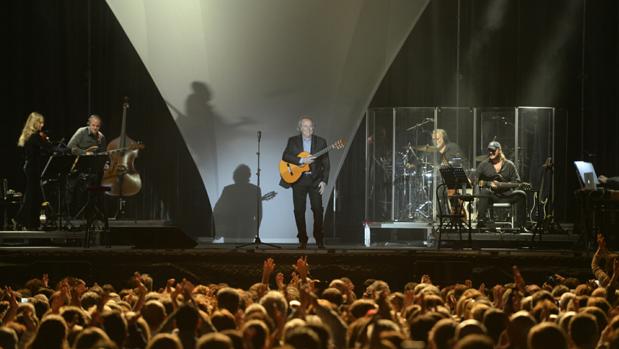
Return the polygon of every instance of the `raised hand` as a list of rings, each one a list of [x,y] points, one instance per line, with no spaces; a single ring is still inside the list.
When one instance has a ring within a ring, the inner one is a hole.
[[[166,284],[165,293],[171,294],[173,288],[176,283],[176,280],[173,278],[171,278],[167,280]]]
[[[479,291],[482,295],[486,295],[486,287],[485,283],[482,282],[479,287]]]
[[[17,296],[16,292],[12,290],[13,289],[9,286],[10,287],[5,287],[5,293],[9,295],[9,304],[12,309],[13,307],[16,309],[18,307]]]
[[[195,287],[193,283],[191,281],[184,279],[183,278],[182,288],[183,292],[186,297],[186,301],[190,299],[192,294]]]
[[[514,282],[516,285],[519,290],[524,291],[526,284],[520,272],[518,267],[515,264],[512,268],[514,278]]]
[[[298,273],[293,271],[291,274],[291,277],[290,284],[296,287],[299,283],[299,275]]]
[[[498,284],[494,286],[492,290],[493,294],[494,302],[495,307],[499,308],[503,308],[502,299],[503,295],[505,292],[505,288],[501,285]]]
[[[284,274],[280,272],[278,274],[277,272],[275,279],[276,285],[278,289],[280,291],[285,289]]]
[[[300,280],[304,283],[306,279],[309,271],[309,265],[307,261],[307,256],[305,256],[298,258],[294,267],[296,271],[299,275]]]
[[[263,284],[268,285],[269,283],[270,276],[273,272],[275,269],[276,264],[275,263],[273,259],[269,257],[263,262],[262,281]]]
[[[142,282],[138,282],[136,289],[136,294],[141,297],[145,296],[147,292],[148,291],[146,287]]]

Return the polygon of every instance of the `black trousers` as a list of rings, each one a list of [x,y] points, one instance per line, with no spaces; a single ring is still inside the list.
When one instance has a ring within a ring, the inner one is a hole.
[[[486,217],[486,213],[489,207],[494,203],[510,203],[516,205],[515,227],[519,227],[524,226],[526,214],[526,192],[519,190],[515,190],[497,194],[489,189],[484,188],[479,191],[478,195],[480,196],[478,200],[478,221],[483,221]]]
[[[103,193],[92,193],[88,192],[88,187],[96,187],[100,185],[102,176],[101,174],[72,174],[67,178],[67,182],[65,190],[65,205],[67,217],[68,219],[75,218],[83,218],[81,217],[74,217],[78,212],[86,204],[88,200],[94,200],[97,207],[104,213]]]
[[[26,178],[26,186],[22,204],[17,214],[16,219],[19,224],[31,230],[37,230],[40,224],[39,220],[39,216],[43,199],[40,184],[40,172],[38,168],[27,164],[24,167],[24,171]]]
[[[309,195],[311,207],[314,219],[313,234],[317,244],[321,244],[323,241],[323,216],[322,197],[319,191],[318,185],[314,185],[313,180],[311,175],[303,175],[296,183],[292,185],[294,211],[294,215],[298,233],[297,235],[299,242],[304,244],[307,243],[308,237],[305,216],[307,196]]]

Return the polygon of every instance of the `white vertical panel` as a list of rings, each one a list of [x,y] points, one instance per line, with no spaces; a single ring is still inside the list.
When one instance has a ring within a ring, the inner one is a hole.
[[[277,190],[280,195],[264,204],[264,216],[261,232],[266,241],[295,241],[296,231],[293,218],[291,193],[278,186],[277,164],[288,137],[294,134],[298,117],[303,114],[312,115],[317,123],[316,133],[331,142],[340,137],[351,139],[374,92],[391,62],[429,0],[263,0],[259,1],[227,0],[200,1],[196,0],[106,0],[109,4],[147,68],[170,109],[199,169],[212,204],[216,202],[224,186],[232,183],[232,172],[241,163],[251,166],[253,183],[256,163],[256,130],[262,130],[262,192]],[[332,186],[346,151],[331,152],[332,169],[330,179]],[[363,188],[359,188],[359,200],[362,200]]]

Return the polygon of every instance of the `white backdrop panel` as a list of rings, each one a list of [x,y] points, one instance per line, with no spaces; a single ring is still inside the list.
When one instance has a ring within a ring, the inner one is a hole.
[[[352,139],[364,111],[383,76],[429,0],[260,0],[203,0],[106,0],[150,73],[178,126],[198,167],[213,207],[227,184],[232,184],[232,173],[239,164],[247,164],[251,169],[254,183],[256,166],[256,131],[262,130],[261,184],[263,193],[274,190],[280,194],[273,200],[265,203],[261,234],[265,241],[295,241],[296,232],[292,211],[292,194],[278,186],[279,177],[277,167],[287,138],[295,133],[298,117],[304,114],[314,116],[317,133],[331,142],[338,138]],[[347,151],[330,152],[332,168],[328,189],[329,193]]]

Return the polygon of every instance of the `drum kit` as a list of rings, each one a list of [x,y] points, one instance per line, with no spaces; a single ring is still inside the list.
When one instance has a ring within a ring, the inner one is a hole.
[[[411,145],[410,143],[401,150],[396,158],[400,166],[396,165],[396,176],[394,184],[396,199],[396,204],[395,219],[401,221],[422,221],[427,222],[432,221],[434,177],[434,170],[436,166],[434,163],[434,156],[437,150],[436,146],[426,145]]]

